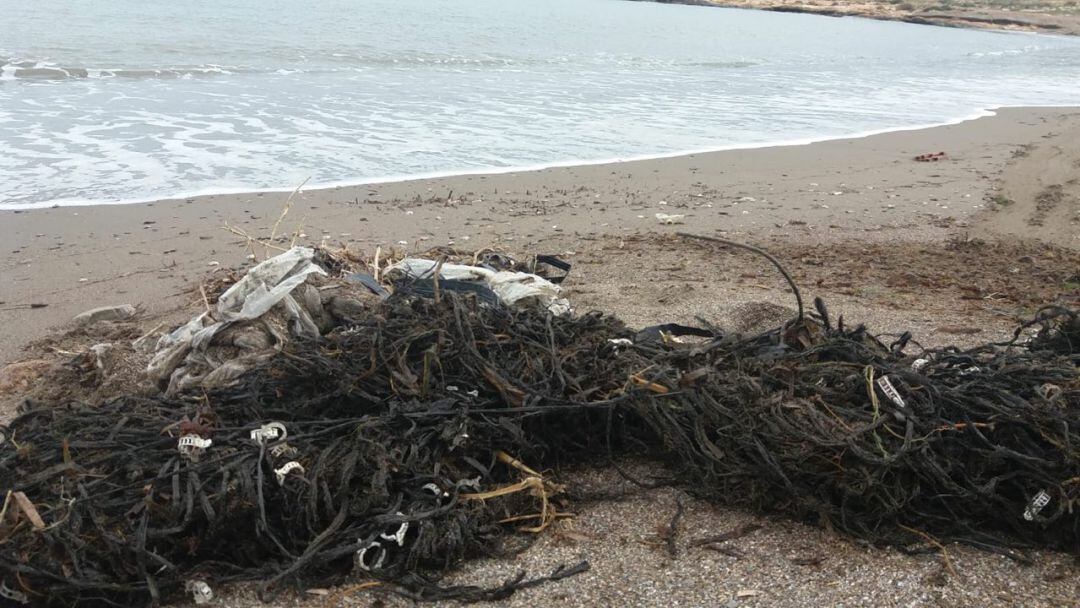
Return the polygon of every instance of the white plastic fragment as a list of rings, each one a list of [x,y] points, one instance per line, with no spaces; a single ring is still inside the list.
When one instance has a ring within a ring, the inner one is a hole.
[[[386,551],[382,547],[380,543],[376,541],[369,545],[357,551],[355,560],[357,567],[365,571],[369,571],[376,570],[382,567],[386,557]],[[370,550],[376,556],[373,562],[369,564],[367,560],[367,555]]]
[[[484,267],[445,263],[440,268],[439,275],[440,279],[482,283],[492,290],[503,304],[510,307],[520,307],[537,306],[548,310],[557,316],[569,313],[571,309],[568,301],[561,297],[561,287],[537,275],[522,272],[504,271],[495,271]],[[437,261],[418,258],[407,258],[392,267],[413,278],[432,278]]]
[[[608,342],[616,346],[632,346],[633,342],[629,339],[625,338],[620,338],[616,339],[609,339]]]
[[[405,536],[410,526],[409,521],[403,521],[395,531],[391,533],[384,533],[380,535],[380,538],[387,540],[393,540],[400,546],[404,546]],[[404,517],[403,512],[397,512],[396,515]]]
[[[912,363],[911,368],[914,371],[918,371],[930,363],[929,359],[919,358]]]
[[[178,450],[180,454],[197,463],[199,458],[212,444],[212,439],[205,439],[198,435],[192,434],[179,437],[178,444]]]
[[[270,448],[270,453],[273,458],[278,459],[287,456],[294,456],[298,453],[296,449],[286,443],[282,442]]]
[[[1052,401],[1062,394],[1063,390],[1060,386],[1050,383],[1044,383],[1037,389],[1040,396],[1049,401]],[[0,443],[2,443],[1,439]]]
[[[29,598],[24,592],[8,587],[5,580],[4,582],[0,582],[0,597],[2,597],[21,604],[29,604]]]
[[[1050,502],[1051,498],[1049,494],[1044,490],[1040,490],[1033,498],[1023,513],[1023,518],[1028,521],[1033,521],[1035,516]]]
[[[449,497],[449,493],[442,490],[439,486],[434,483],[428,483],[421,487],[421,490],[429,492],[434,496],[438,498],[444,498]]]
[[[662,224],[667,225],[680,224],[684,223],[685,218],[685,214],[674,214],[656,213],[655,216],[658,221]]]
[[[201,382],[204,373],[208,379],[211,372],[219,366],[204,355],[216,335],[230,326],[257,319],[284,301],[292,326],[299,329],[300,337],[316,338],[316,335],[306,335],[314,325],[307,312],[297,305],[289,294],[306,281],[310,274],[325,274],[324,270],[314,263],[314,249],[295,247],[249,269],[244,277],[233,285],[220,296],[212,312],[203,312],[159,340],[153,357],[147,367],[147,376],[154,381],[169,380],[169,393],[174,393],[178,386],[190,382]],[[279,342],[288,338],[282,335],[277,337]]]
[[[877,379],[877,383],[885,395],[899,407],[902,408],[906,407],[906,404],[897,390],[892,384],[888,376],[882,376]]]
[[[279,485],[283,485],[286,477],[289,473],[297,469],[301,474],[305,472],[303,467],[298,461],[289,461],[280,468],[275,470],[275,474]]]
[[[212,589],[205,581],[199,580],[190,580],[185,583],[185,590],[192,593],[195,605],[204,605],[210,603],[214,597]]]
[[[259,445],[287,437],[287,431],[285,425],[279,422],[271,422],[261,426],[261,428],[250,430],[250,439],[257,445]]]
[[[108,306],[91,309],[84,312],[74,317],[74,321],[77,325],[82,326],[91,325],[101,321],[120,321],[129,319],[133,317],[137,314],[137,309],[128,303],[123,305]]]

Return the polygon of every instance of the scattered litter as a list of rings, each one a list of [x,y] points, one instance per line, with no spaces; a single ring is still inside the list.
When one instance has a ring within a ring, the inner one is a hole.
[[[587,560],[489,588],[439,585],[433,575],[468,558],[509,550],[520,535],[542,533],[573,503],[550,472],[553,466],[633,453],[673,463],[669,481],[704,500],[810,521],[871,543],[907,547],[935,541],[964,543],[1022,558],[1012,547],[1076,552],[1080,546],[1080,466],[1074,452],[1080,441],[1080,312],[1046,306],[1019,327],[1012,340],[966,348],[915,349],[909,335],[886,339],[832,317],[821,299],[804,308],[801,292],[777,262],[796,298],[797,314],[781,325],[749,336],[665,323],[636,332],[608,314],[555,311],[559,285],[489,252],[472,256],[472,264],[409,258],[396,264],[383,298],[349,276],[374,270],[323,251],[295,248],[255,266],[229,288],[214,289],[193,319],[160,338],[149,372],[169,383],[157,395],[125,394],[97,404],[32,402],[0,434],[12,439],[0,444],[0,494],[21,492],[43,522],[4,527],[0,553],[0,594],[48,595],[52,605],[145,605],[166,603],[228,581],[260,581],[264,589],[321,587],[355,571],[391,592],[431,601],[503,600],[516,590],[586,572]],[[496,303],[440,286],[455,280],[498,295]],[[724,551],[732,532],[696,545]],[[221,369],[231,370],[228,382],[207,381]],[[417,289],[423,279],[440,285],[438,292]],[[760,591],[744,588],[736,597],[755,597]]]
[[[137,314],[137,308],[129,304],[122,305],[108,306],[91,309],[77,315],[73,319],[76,324],[80,326],[88,326],[103,321],[119,321],[131,319]]]
[[[658,221],[662,224],[668,225],[684,223],[685,215],[681,214],[674,214],[656,213],[655,216]]]
[[[195,605],[205,605],[210,603],[213,599],[213,592],[211,588],[205,581],[199,580],[193,580],[185,582],[185,589],[192,594]]]
[[[914,157],[914,160],[920,162],[934,162],[942,160],[946,157],[946,152],[937,152],[935,153],[927,153],[918,155]]]
[[[407,258],[392,267],[411,279],[433,279],[436,266],[439,266],[439,281],[444,280],[480,284],[485,286],[492,291],[505,306],[521,308],[533,306],[547,310],[557,315],[564,315],[569,313],[571,309],[568,301],[561,297],[561,290],[559,286],[538,275],[514,271],[498,271],[483,267],[445,263],[440,266],[436,261],[418,258]]]
[[[1051,499],[1050,495],[1044,490],[1040,490],[1035,496],[1025,510],[1023,516],[1026,521],[1033,521],[1036,515],[1047,505],[1048,505]]]

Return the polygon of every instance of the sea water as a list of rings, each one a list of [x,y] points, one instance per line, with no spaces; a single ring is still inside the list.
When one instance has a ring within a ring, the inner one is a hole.
[[[308,187],[432,175],[667,155],[683,152],[821,139],[954,121],[1003,105],[1080,105],[1080,39],[954,29],[865,20],[610,0],[35,0],[4,2],[0,30],[0,208],[26,208],[60,204],[128,202],[215,192],[291,189],[307,178]]]

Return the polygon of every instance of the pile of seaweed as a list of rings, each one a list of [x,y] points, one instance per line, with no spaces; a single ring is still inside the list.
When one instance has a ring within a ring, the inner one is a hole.
[[[5,430],[0,450],[0,489],[7,495],[0,519],[0,576],[5,597],[42,605],[144,605],[191,593],[204,602],[212,586],[231,581],[260,581],[266,591],[285,584],[339,583],[352,573],[382,581],[386,588],[415,599],[493,600],[528,585],[581,573],[589,564],[568,565],[535,580],[519,577],[493,589],[439,586],[438,573],[469,557],[510,553],[565,514],[566,498],[548,472],[569,463],[604,462],[621,453],[644,454],[667,464],[682,487],[708,499],[821,523],[872,543],[908,547],[956,541],[1023,559],[1023,549],[1041,547],[1080,554],[1080,314],[1053,306],[1040,311],[1008,341],[969,348],[918,349],[906,334],[886,343],[862,327],[832,320],[823,303],[776,329],[754,336],[726,335],[714,327],[694,341],[673,340],[662,331],[636,332],[602,313],[560,317],[538,308],[511,310],[459,292],[418,293],[404,286],[314,340],[298,340],[229,387],[150,398],[123,396],[104,404],[33,403]]]

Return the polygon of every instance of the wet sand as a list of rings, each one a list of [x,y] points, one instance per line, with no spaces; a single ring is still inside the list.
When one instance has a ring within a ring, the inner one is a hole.
[[[794,146],[728,151],[614,164],[560,168],[520,173],[464,176],[301,192],[277,233],[293,233],[301,223],[299,242],[373,248],[378,245],[420,250],[451,243],[466,249],[497,245],[517,252],[577,253],[589,239],[689,230],[757,242],[932,241],[960,232],[984,232],[1036,238],[1078,248],[1076,163],[1080,162],[1080,110],[1066,108],[1004,109],[996,115],[949,126]],[[191,287],[208,272],[249,264],[244,240],[223,228],[227,224],[261,238],[268,237],[288,194],[227,195],[120,206],[70,207],[18,212],[0,210],[0,235],[5,249],[0,270],[0,320],[6,332],[0,344],[0,363],[18,360],[25,345],[59,327],[87,308],[117,303],[138,304],[154,315],[185,307],[193,298]],[[656,214],[684,215],[684,225],[661,226]],[[915,155],[943,151],[948,155],[939,162],[914,162]],[[1050,187],[1052,196],[1039,198]]]

